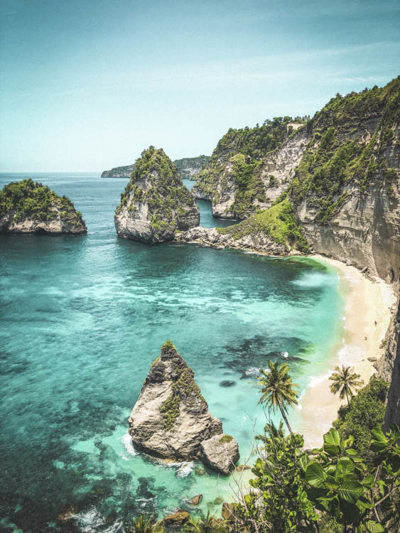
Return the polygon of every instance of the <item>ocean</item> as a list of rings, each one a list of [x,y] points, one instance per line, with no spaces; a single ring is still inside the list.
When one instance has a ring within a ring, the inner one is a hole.
[[[223,478],[202,469],[199,463],[187,463],[167,466],[144,456],[133,449],[127,431],[127,419],[153,360],[159,355],[161,345],[169,338],[191,367],[212,414],[222,419],[225,432],[233,435],[239,443],[242,463],[251,463],[256,434],[262,432],[268,414],[258,403],[257,372],[271,360],[287,361],[301,394],[314,376],[324,372],[331,350],[342,333],[344,305],[335,269],[310,258],[272,258],[235,251],[207,249],[198,246],[167,244],[151,246],[117,238],[112,218],[127,179],[101,179],[97,173],[67,174],[0,174],[0,189],[8,182],[30,177],[50,186],[59,194],[69,196],[82,213],[88,228],[88,236],[0,235],[0,358],[1,415],[0,452],[2,527],[26,531],[66,531],[63,520],[73,515],[81,531],[118,531],[135,516],[146,512],[161,516],[178,508],[188,508],[187,500],[199,493],[204,495],[201,506],[191,511],[220,513],[221,501],[233,500],[235,483],[233,477]],[[223,225],[212,217],[209,202],[200,202],[201,222],[208,227]],[[295,426],[301,424],[301,411],[295,408],[288,413]]]

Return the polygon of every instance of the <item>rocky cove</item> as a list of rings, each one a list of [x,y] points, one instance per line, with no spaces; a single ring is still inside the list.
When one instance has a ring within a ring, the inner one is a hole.
[[[154,449],[145,449],[149,436],[146,417],[133,410],[130,417],[130,437],[123,436],[121,423],[133,398],[116,399],[115,391],[120,391],[121,371],[129,369],[137,398],[141,376],[145,376],[150,362],[146,356],[170,336],[182,338],[183,352],[196,361],[205,398],[213,398],[212,409],[241,443],[252,441],[250,415],[256,399],[254,382],[247,386],[239,382],[253,378],[268,359],[288,358],[303,391],[308,387],[307,364],[312,363],[314,372],[326,370],[325,362],[331,348],[341,335],[342,304],[334,270],[306,258],[282,260],[236,254],[234,248],[276,256],[287,256],[318,252],[343,260],[396,285],[398,277],[397,222],[397,126],[391,126],[392,137],[388,148],[377,110],[359,136],[368,146],[379,124],[377,147],[373,146],[379,166],[367,163],[369,182],[361,184],[348,179],[323,208],[316,204],[316,182],[304,191],[300,177],[312,175],[313,154],[332,143],[329,152],[318,156],[327,158],[325,172],[329,176],[331,160],[343,146],[343,132],[328,123],[325,132],[308,131],[308,145],[293,140],[306,132],[305,126],[279,122],[273,126],[281,146],[260,165],[245,157],[231,156],[225,171],[234,175],[230,183],[224,174],[212,202],[219,205],[223,191],[234,194],[231,203],[223,201],[230,217],[244,218],[239,224],[223,229],[198,227],[199,214],[192,198],[177,180],[173,191],[164,191],[171,214],[162,213],[156,187],[138,175],[128,185],[115,218],[118,234],[149,243],[173,242],[148,249],[141,243],[120,242],[117,247],[95,212],[91,214],[95,230],[87,245],[80,243],[24,241],[43,277],[28,280],[43,297],[30,302],[19,296],[41,330],[36,345],[21,347],[19,325],[4,335],[9,352],[15,356],[15,344],[23,355],[12,371],[24,381],[33,371],[45,385],[46,394],[54,394],[56,387],[45,369],[58,366],[59,407],[41,416],[60,430],[60,416],[72,420],[99,409],[108,427],[100,432],[86,420],[71,442],[60,442],[56,434],[46,435],[59,444],[52,456],[52,471],[65,480],[74,480],[64,488],[75,507],[66,512],[81,524],[88,519],[84,512],[96,501],[96,519],[102,528],[111,517],[110,500],[151,509],[171,509],[178,499],[183,504],[179,487],[170,501],[168,489],[174,479],[187,476],[190,488],[214,479],[190,463],[201,456],[206,463],[203,442],[223,437],[220,422],[212,417],[198,394],[199,408],[208,423],[198,449],[170,454],[184,464],[168,475],[159,464],[138,456],[128,441],[132,436],[137,448],[162,457],[170,456],[160,447],[168,442],[159,434]],[[380,349],[384,356],[377,364],[383,376],[390,377],[398,374],[397,313]],[[162,411],[166,402],[175,402],[173,381],[161,379],[166,387],[153,395],[159,402],[157,427],[161,426],[164,411],[169,432],[178,418],[173,408]],[[145,179],[162,182],[164,170],[175,179],[175,170],[162,152],[152,149],[143,155],[144,163],[158,157],[162,173],[151,167]],[[246,172],[265,167],[276,174],[253,174],[250,205],[237,182],[237,167]],[[70,271],[41,272],[43,257],[64,257],[66,252],[74,258]],[[21,247],[7,240],[12,268],[6,267],[6,276],[18,276],[18,265],[24,255]],[[166,349],[147,377],[147,385],[156,383],[159,368],[169,357],[187,372],[175,353]],[[387,413],[388,423],[397,418],[398,392],[396,379],[392,379]],[[93,390],[92,371],[98,372],[107,401]],[[71,363],[69,351],[76,357],[75,378],[66,375],[63,358]],[[82,379],[78,403],[68,391],[79,375]],[[106,331],[120,331],[116,349],[106,342]],[[23,387],[38,411],[45,410],[35,392]],[[228,249],[225,253],[196,247],[181,246],[187,242]],[[55,330],[50,331],[40,317],[54,313]],[[9,292],[11,314],[21,307],[18,296]],[[9,509],[16,505],[18,490],[10,483]],[[90,356],[83,362],[76,350],[76,337]],[[90,282],[93,270],[105,280],[101,288]],[[263,183],[276,190],[273,198],[268,198],[259,187]],[[21,414],[14,417],[29,431],[30,423]],[[129,225],[132,219],[145,227],[141,234]],[[145,382],[137,406],[150,393]],[[79,481],[73,472],[88,471],[86,479]],[[293,156],[293,166],[287,164],[287,176],[282,161]],[[31,495],[26,494],[22,510],[29,508]],[[9,436],[18,434],[17,425],[11,424]],[[132,474],[129,462],[134,460],[137,470]],[[17,407],[23,401],[14,389]],[[36,469],[44,458],[37,452]],[[46,509],[44,521],[54,512]],[[43,351],[44,338],[51,348]],[[61,272],[69,282],[60,283]],[[216,376],[210,367],[213,363],[218,369]],[[36,360],[41,348],[44,360]],[[94,331],[99,337],[94,350]],[[117,467],[117,482],[111,481]],[[88,385],[93,399],[85,393]],[[263,418],[254,424],[259,429]],[[198,278],[205,274],[206,284]],[[360,150],[357,145],[345,149]],[[62,359],[56,359],[61,347]],[[212,320],[205,317],[212,310]]]
[[[0,378],[5,400],[0,408],[6,429],[0,439],[2,470],[8,491],[2,495],[5,515],[22,529],[31,523],[38,529],[53,519],[62,529],[61,517],[72,516],[81,529],[94,526],[98,531],[143,512],[169,514],[182,507],[195,514],[210,509],[219,514],[222,501],[228,501],[233,477],[244,479],[252,476],[249,470],[221,477],[193,459],[168,463],[135,451],[128,433],[130,410],[137,400],[150,367],[166,338],[172,338],[191,369],[213,416],[221,420],[224,432],[238,440],[242,464],[249,463],[254,433],[262,431],[265,419],[254,377],[270,357],[288,360],[302,389],[307,387],[312,361],[313,373],[324,369],[326,357],[340,332],[342,321],[342,302],[334,271],[312,260],[271,259],[267,257],[171,243],[151,246],[117,237],[111,219],[121,191],[121,181],[90,175],[31,176],[71,199],[84,215],[89,231],[85,238],[0,235],[2,314],[1,340],[6,364]],[[204,495],[199,506],[190,506],[187,501],[199,493]],[[26,465],[25,433],[30,435],[29,461]],[[321,330],[321,319],[331,334]]]

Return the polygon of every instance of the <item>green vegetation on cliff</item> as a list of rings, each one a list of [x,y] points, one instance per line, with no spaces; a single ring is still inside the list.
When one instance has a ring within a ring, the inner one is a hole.
[[[264,186],[260,173],[263,157],[281,146],[293,132],[290,123],[294,120],[290,117],[276,117],[271,121],[267,119],[262,126],[258,125],[254,128],[230,129],[220,140],[205,168],[198,174],[194,189],[211,198],[214,203],[218,203],[226,188],[231,187],[235,190],[235,198],[230,210],[234,217],[242,219],[256,211],[255,201],[263,202],[267,200]],[[305,122],[300,118],[296,118],[295,122]],[[274,186],[273,179],[270,186]]]
[[[79,225],[84,224],[81,213],[75,209],[73,204],[69,198],[58,195],[48,187],[41,184],[30,179],[26,179],[18,182],[13,182],[5,186],[0,192],[0,218],[12,214],[14,222],[20,222],[27,219],[43,222],[54,220],[60,216],[65,220],[73,225]]]
[[[329,102],[321,111],[317,112],[307,127],[312,136],[307,149],[297,169],[290,188],[290,196],[294,204],[298,205],[306,199],[308,207],[316,209],[315,222],[326,224],[336,214],[349,198],[348,188],[356,189],[361,196],[367,194],[369,185],[374,182],[383,188],[390,197],[393,193],[392,183],[399,174],[399,169],[391,168],[388,160],[387,147],[393,142],[400,119],[400,76],[382,88],[375,88],[358,93],[352,93],[344,97],[338,95]]]
[[[121,196],[121,201],[116,211],[117,216],[125,206],[133,216],[141,204],[147,204],[151,220],[151,225],[155,233],[167,230],[172,231],[184,223],[185,216],[192,211],[198,212],[193,197],[184,185],[175,165],[163,151],[150,146],[147,150],[143,151],[140,158],[136,162],[130,180]]]
[[[292,247],[302,252],[308,252],[309,248],[301,227],[297,221],[292,205],[288,197],[287,196],[267,210],[261,210],[238,224],[223,228],[218,228],[218,231],[223,234],[229,234],[236,240],[249,235],[255,235],[261,233],[268,235],[271,239],[280,244]]]

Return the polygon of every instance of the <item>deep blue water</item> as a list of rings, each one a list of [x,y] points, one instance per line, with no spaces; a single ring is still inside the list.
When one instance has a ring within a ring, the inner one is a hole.
[[[310,259],[274,259],[231,251],[212,250],[191,245],[148,246],[116,238],[112,215],[127,181],[123,179],[100,179],[97,174],[0,175],[0,185],[25,177],[37,179],[71,198],[86,220],[88,236],[0,236],[0,386],[2,391],[0,446],[2,524],[28,531],[62,530],[58,515],[68,509],[76,516],[81,531],[119,531],[122,523],[143,512],[164,513],[185,505],[185,499],[204,493],[203,510],[219,511],[214,498],[230,498],[230,480],[199,471],[194,464],[166,467],[134,452],[126,435],[127,419],[151,364],[166,339],[171,339],[193,370],[212,413],[223,421],[225,431],[237,437],[243,462],[249,461],[254,433],[262,430],[265,420],[254,378],[258,368],[265,366],[268,358],[289,360],[295,380],[303,391],[311,376],[323,369],[330,349],[340,333],[343,309],[336,272]],[[206,202],[201,205],[203,224],[215,225]],[[225,381],[233,382],[229,388],[220,384]],[[299,411],[291,414],[299,420]]]

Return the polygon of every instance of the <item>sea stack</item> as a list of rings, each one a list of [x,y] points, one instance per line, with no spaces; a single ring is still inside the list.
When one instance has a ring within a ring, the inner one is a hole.
[[[153,362],[138,399],[129,418],[129,432],[136,448],[152,456],[180,461],[184,460],[201,459],[210,468],[226,476],[234,468],[239,456],[238,445],[234,438],[223,433],[221,421],[210,414],[207,403],[203,397],[199,387],[194,380],[194,374],[171,342],[167,341],[161,348],[161,355]]]
[[[140,158],[136,162],[129,182],[121,198],[121,202],[116,211],[115,218],[115,227],[119,236],[146,243],[154,244],[173,240],[177,231],[184,231],[199,225],[200,215],[193,196],[184,185],[175,165],[162,150],[150,146],[147,150],[143,151]]]
[[[64,196],[60,197],[48,187],[30,179],[26,179],[21,181],[8,184],[0,191],[0,233],[23,233],[46,234],[87,234],[87,228],[80,212],[76,210],[70,199]]]

